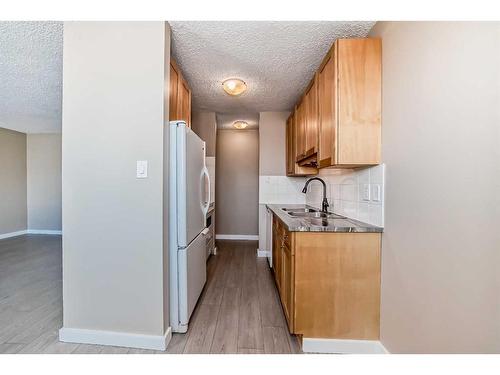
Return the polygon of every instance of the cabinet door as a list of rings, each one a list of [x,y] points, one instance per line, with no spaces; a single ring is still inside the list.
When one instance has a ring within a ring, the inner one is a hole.
[[[381,40],[376,38],[365,38],[363,39],[341,39],[337,40],[338,65],[338,165],[372,165],[380,163],[381,130]]]
[[[306,132],[305,123],[305,98],[298,104],[297,108],[296,131],[296,161],[303,159],[305,156],[305,146],[306,148],[305,141]]]
[[[281,282],[282,274],[281,276],[282,269],[281,265],[282,257],[282,242],[281,227],[278,219],[274,216],[273,231],[273,263],[274,275],[278,290],[281,294]]]
[[[178,114],[178,109],[177,105],[178,101],[178,85],[180,74],[175,62],[171,57],[170,64],[170,70],[169,93],[169,120],[171,121],[179,119]]]
[[[296,161],[298,159],[297,155],[298,132],[299,115],[297,110],[295,110],[288,120],[290,120],[289,124],[287,121],[287,136],[286,140],[288,149],[292,151],[287,154],[287,175],[292,176],[303,176],[314,175],[318,173],[318,169],[314,167],[303,166],[299,166]]]
[[[294,146],[294,142],[293,131],[294,133],[293,124],[293,112],[287,120],[286,127],[286,172],[288,176],[289,176],[294,174],[295,158]]]
[[[319,144],[318,163],[320,168],[332,166],[337,163],[337,143],[337,75],[336,44],[334,44],[320,66],[318,82],[319,106]]]
[[[294,261],[291,249],[286,243],[286,240],[283,245],[282,258],[282,274],[281,293],[281,297],[283,308],[290,332],[292,333],[294,332],[293,325],[293,311],[294,311],[293,301],[294,273]]]
[[[305,109],[305,147],[304,147],[306,156],[310,156],[317,153],[318,147],[318,96],[317,92],[318,88],[317,81],[317,76],[316,74],[310,85],[310,86],[306,92],[305,101],[306,108]]]
[[[178,105],[180,112],[180,119],[185,121],[190,128],[191,122],[191,91],[187,83],[184,78],[180,76],[179,84],[178,101]]]

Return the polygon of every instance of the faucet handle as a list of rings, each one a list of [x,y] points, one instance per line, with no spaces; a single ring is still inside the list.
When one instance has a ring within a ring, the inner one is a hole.
[[[322,203],[322,211],[324,212],[328,212],[329,203],[328,202],[327,198],[325,198],[327,197],[323,198]]]

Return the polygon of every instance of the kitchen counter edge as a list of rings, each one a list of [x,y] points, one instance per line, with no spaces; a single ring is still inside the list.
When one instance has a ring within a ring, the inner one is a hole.
[[[332,219],[333,223],[332,225],[324,226],[315,226],[307,222],[307,219],[290,217],[283,209],[284,208],[288,209],[301,208],[318,209],[305,205],[279,204],[266,204],[266,207],[276,215],[285,225],[288,231],[293,232],[321,232],[344,233],[382,233],[384,228],[366,223],[346,217],[345,219]],[[339,225],[334,222],[341,224],[347,223],[350,225]]]

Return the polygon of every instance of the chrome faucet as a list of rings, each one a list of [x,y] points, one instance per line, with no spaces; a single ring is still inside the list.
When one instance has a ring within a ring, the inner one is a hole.
[[[322,183],[323,187],[323,193],[322,208],[322,212],[328,212],[328,208],[329,206],[328,201],[326,197],[326,186],[325,181],[321,179],[322,178],[314,177],[307,180],[305,185],[302,191],[302,193],[306,194],[307,192],[308,184],[309,186],[310,182],[316,180]]]

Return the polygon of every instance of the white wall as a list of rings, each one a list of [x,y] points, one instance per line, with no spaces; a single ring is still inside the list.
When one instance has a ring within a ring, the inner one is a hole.
[[[206,157],[216,157],[216,135],[217,131],[216,112],[206,112],[192,111],[192,121],[191,128],[200,138],[206,142]]]
[[[26,134],[2,128],[0,128],[0,169],[1,173],[0,182],[0,238],[11,236],[17,232],[27,230],[27,212],[26,191],[27,187],[26,172]]]
[[[27,199],[28,221],[28,229],[33,230],[39,230],[60,231],[62,227],[62,199],[61,192],[62,188],[61,171],[61,134],[27,134]]]
[[[385,229],[382,241],[382,277],[381,340],[390,352],[432,353],[445,352],[500,352],[500,230],[500,28],[500,23],[446,22],[379,22],[370,34],[383,40],[383,69],[382,158],[387,167],[386,182]]]
[[[285,147],[286,137],[286,121],[290,113],[288,112],[261,112],[259,122],[259,176],[282,176],[286,175],[286,151]]]
[[[64,51],[62,151],[63,161],[63,281],[64,327],[147,335],[158,337],[164,334],[168,304],[165,268],[169,264],[165,258],[164,239],[164,213],[164,185],[168,179],[164,176],[164,165],[168,159],[163,129],[168,111],[168,92],[169,30],[164,22],[65,22]],[[136,179],[136,160],[149,160],[148,179]]]

